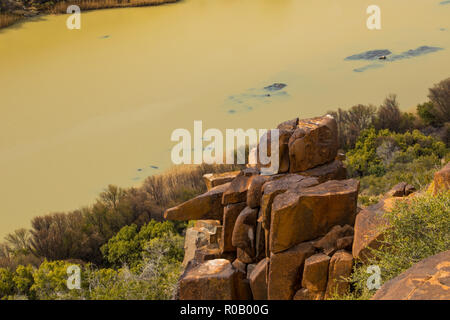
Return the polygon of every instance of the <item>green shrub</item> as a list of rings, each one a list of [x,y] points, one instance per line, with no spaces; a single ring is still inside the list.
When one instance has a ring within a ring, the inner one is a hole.
[[[0,268],[0,299],[7,299],[8,297],[9,296],[14,294],[14,288],[13,273],[8,270],[4,268]]]

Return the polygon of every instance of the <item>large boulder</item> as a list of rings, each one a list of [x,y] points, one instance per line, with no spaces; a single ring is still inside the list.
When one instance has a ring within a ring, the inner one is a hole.
[[[228,190],[231,183],[226,183],[218,186],[205,193],[167,210],[164,215],[165,219],[170,220],[194,220],[209,219],[222,221],[223,215],[223,207],[221,203],[224,192]]]
[[[206,185],[208,191],[217,186],[230,182],[238,175],[239,175],[240,171],[232,171],[234,172],[214,173],[203,174],[203,179]]]
[[[249,275],[250,286],[251,288],[254,300],[267,300],[267,285],[266,276],[268,272],[269,258],[265,258],[258,263],[253,269]]]
[[[248,168],[241,171],[237,177],[229,184],[227,190],[224,191],[222,198],[222,205],[226,206],[225,205],[242,202],[247,202],[247,192],[251,182],[252,178],[258,175],[258,169]]]
[[[314,254],[314,248],[311,242],[304,242],[283,252],[277,253],[272,253],[270,257],[270,262],[268,280],[268,300],[291,300],[296,292],[300,287],[301,283],[301,276],[303,272],[304,263],[306,259]]]
[[[272,181],[267,182],[263,185],[261,202],[262,220],[263,228],[269,231],[270,227],[270,219],[273,200],[274,200],[276,196],[285,192],[289,189],[298,189],[310,187],[319,184],[318,179],[314,178],[309,178],[301,175],[293,174],[289,174]]]
[[[362,261],[367,261],[371,256],[371,249],[377,249],[381,245],[383,238],[383,233],[389,226],[385,213],[393,208],[396,201],[400,201],[405,198],[391,197],[387,197],[382,199],[376,204],[366,207],[359,212],[356,218],[354,229],[354,236],[352,250],[353,257]]]
[[[332,161],[335,159],[338,149],[338,135],[337,124],[335,120],[332,116],[326,116],[303,120],[299,120],[297,127],[288,142],[290,163],[290,172],[301,172]]]
[[[350,285],[347,279],[349,278],[352,272],[353,262],[353,258],[351,254],[343,250],[340,250],[334,254],[331,258],[329,266],[328,281],[326,290],[325,299],[333,298],[334,297],[343,295],[347,293]]]
[[[302,280],[302,286],[307,289],[311,292],[325,292],[327,286],[328,270],[331,257],[321,253],[313,255],[305,260],[305,262]]]
[[[433,191],[433,193],[436,194],[440,192],[449,190],[450,188],[450,162],[439,171],[434,174]]]
[[[237,291],[236,284],[237,274],[230,261],[223,259],[216,259],[207,261],[187,271],[180,280],[179,285],[179,300],[231,300],[237,298]]]
[[[346,224],[353,225],[355,220],[357,205],[357,198],[359,186],[359,181],[352,179],[347,180],[332,180],[319,185],[307,188],[302,188],[298,190],[290,190],[280,195],[276,196],[273,202],[271,215],[270,236],[270,251],[274,253],[280,252],[302,242],[314,239],[327,233],[333,226]]]
[[[329,180],[342,180],[347,179],[347,170],[345,166],[342,161],[338,160],[334,160],[334,161],[299,173],[301,175],[310,177],[314,177],[318,179],[319,183],[325,182]]]
[[[294,174],[289,174],[273,181],[266,182],[263,186],[263,194],[261,200],[261,209],[260,213],[261,219],[261,225],[264,230],[265,238],[265,242],[266,256],[270,256],[269,249],[270,251],[269,242],[270,235],[271,213],[273,201],[275,197],[285,192],[291,188],[298,190],[302,188],[305,188],[317,185],[319,182],[317,178],[305,177],[300,175]]]
[[[416,264],[398,276],[385,283],[376,293],[372,298],[374,300],[450,300],[450,250],[449,250],[427,258]]]
[[[221,238],[219,242],[222,252],[229,252],[237,250],[232,244],[232,236],[236,221],[239,215],[246,206],[246,202],[240,202],[242,203],[230,204],[224,208],[223,223]]]

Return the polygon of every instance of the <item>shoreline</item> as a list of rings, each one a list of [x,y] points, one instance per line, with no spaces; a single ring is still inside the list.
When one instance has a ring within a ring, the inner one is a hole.
[[[2,12],[0,7],[0,30],[10,27],[17,23],[23,22],[30,18],[52,14],[66,14],[67,7],[70,5],[78,5],[81,10],[89,11],[94,10],[118,8],[154,6],[175,3],[181,0],[73,0],[69,2],[62,1],[50,6],[44,4],[38,8],[34,7],[13,8]]]

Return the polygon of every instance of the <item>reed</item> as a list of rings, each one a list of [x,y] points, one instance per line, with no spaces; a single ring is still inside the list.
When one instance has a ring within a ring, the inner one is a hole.
[[[22,19],[22,17],[17,15],[5,13],[0,13],[0,28],[8,27],[9,26],[18,21]]]
[[[148,6],[159,5],[167,3],[173,3],[179,0],[73,0],[68,2],[62,1],[57,3],[49,9],[49,13],[56,14],[66,13],[68,5],[75,5],[79,6],[81,10],[92,10],[110,8],[131,7]]]

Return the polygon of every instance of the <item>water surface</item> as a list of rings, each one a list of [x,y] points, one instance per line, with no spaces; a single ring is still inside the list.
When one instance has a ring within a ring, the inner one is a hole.
[[[388,93],[397,93],[403,109],[409,109],[426,100],[427,88],[449,76],[450,56],[450,5],[441,5],[439,0],[376,0],[382,11],[382,31],[371,31],[366,28],[366,9],[374,1],[356,0],[186,0],[176,4],[156,7],[103,10],[82,13],[82,30],[67,30],[65,24],[66,16],[47,16],[0,31],[0,236],[19,227],[28,226],[32,217],[50,212],[68,210],[89,204],[108,183],[126,187],[137,184],[146,176],[170,167],[171,132],[176,128],[192,129],[194,120],[203,120],[204,128],[268,128],[286,119],[319,115],[331,109],[362,103],[379,104]],[[374,50],[388,50],[397,56],[424,46],[443,49],[430,53],[393,61],[345,60],[350,56]],[[286,87],[269,95],[264,88],[274,83],[285,83]]]

